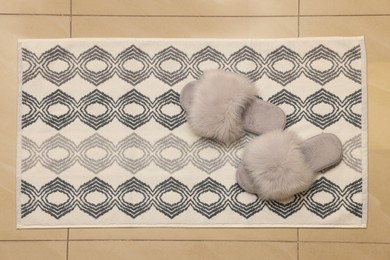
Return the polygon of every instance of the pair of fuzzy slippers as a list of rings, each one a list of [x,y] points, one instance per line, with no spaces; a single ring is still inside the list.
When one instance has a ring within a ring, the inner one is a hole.
[[[237,170],[236,176],[238,184],[247,192],[257,194],[263,199],[281,201],[291,198],[295,194],[307,190],[313,183],[315,179],[315,173],[323,170],[338,163],[342,157],[342,146],[338,137],[332,134],[326,133],[315,136],[303,141],[294,133],[290,131],[283,131],[286,121],[285,113],[278,107],[256,97],[257,91],[254,83],[242,75],[219,70],[213,70],[205,72],[199,80],[188,83],[181,92],[180,101],[183,108],[186,112],[189,125],[196,134],[204,137],[216,139],[225,143],[231,143],[244,135],[246,131],[259,135],[246,145],[243,152],[242,161]]]

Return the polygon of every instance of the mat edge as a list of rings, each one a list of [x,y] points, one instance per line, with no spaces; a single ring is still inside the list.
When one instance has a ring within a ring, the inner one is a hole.
[[[22,57],[22,41],[18,39],[17,44],[17,112],[17,125],[16,140],[17,144],[16,151],[16,206],[16,225],[18,228],[21,223],[21,171],[22,173],[21,165],[22,135],[22,71],[23,73],[22,64],[23,66]]]

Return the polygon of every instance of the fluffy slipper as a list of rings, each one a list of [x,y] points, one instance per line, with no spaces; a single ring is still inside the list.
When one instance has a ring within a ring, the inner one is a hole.
[[[273,131],[262,135],[252,140],[244,149],[242,157],[242,161],[238,168],[236,177],[239,185],[248,192],[258,194],[262,199],[271,200],[282,201],[291,197],[295,194],[307,190],[312,185],[315,179],[315,173],[330,167],[338,163],[342,158],[342,145],[338,137],[332,134],[321,134],[308,139],[302,142],[298,138],[293,132],[285,131]]]
[[[180,94],[180,101],[182,106],[187,113],[187,119],[190,126],[196,134],[229,143],[237,139],[243,135],[245,131],[260,134],[277,129],[284,129],[286,118],[283,110],[276,106],[262,100],[256,97],[257,91],[254,83],[244,76],[230,72],[218,70],[212,70],[205,72],[199,80],[188,83],[182,90]]]

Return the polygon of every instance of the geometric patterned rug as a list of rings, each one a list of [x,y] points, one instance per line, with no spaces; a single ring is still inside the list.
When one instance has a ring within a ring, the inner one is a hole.
[[[347,38],[310,38],[255,40],[241,39],[78,39],[24,40],[19,41],[19,81],[17,183],[17,226],[21,228],[161,226],[184,227],[365,227],[367,220],[367,91],[365,47],[363,37]],[[343,158],[340,164],[318,175],[313,187],[284,203],[263,200],[242,190],[235,181],[235,174],[243,148],[253,137],[250,133],[228,146],[219,142],[198,137],[192,133],[186,122],[186,115],[179,102],[179,93],[185,84],[200,77],[205,70],[217,68],[243,74],[256,82],[259,97],[281,107],[287,115],[287,127],[305,139],[322,132],[333,133],[343,142]]]

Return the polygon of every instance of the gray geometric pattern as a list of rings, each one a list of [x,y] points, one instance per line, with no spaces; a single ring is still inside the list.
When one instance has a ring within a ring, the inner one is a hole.
[[[361,104],[361,90],[355,91],[342,100],[336,95],[322,88],[310,95],[304,100],[285,89],[282,90],[268,99],[268,102],[277,105],[287,104],[293,108],[293,113],[286,115],[286,127],[289,127],[296,123],[300,122],[303,118],[310,122],[314,125],[322,129],[324,129],[338,122],[342,118],[359,129],[361,126],[361,115],[354,112],[352,108],[356,105]],[[332,111],[330,113],[322,114],[317,113],[314,111],[315,107],[322,104],[325,104],[331,107]]]
[[[303,75],[319,84],[324,85],[342,74],[357,83],[361,83],[361,71],[352,67],[352,62],[361,58],[361,51],[360,46],[356,46],[341,55],[321,44],[301,56],[289,48],[283,45],[264,57],[249,46],[244,46],[228,57],[214,48],[208,46],[189,56],[181,50],[172,46],[164,49],[153,56],[148,55],[145,51],[134,45],[129,46],[115,57],[105,50],[98,46],[94,46],[77,57],[64,48],[58,45],[39,56],[27,49],[22,49],[23,60],[29,64],[28,69],[23,72],[23,84],[40,75],[53,84],[60,86],[78,75],[85,80],[96,86],[100,85],[116,75],[125,81],[135,86],[153,75],[160,80],[170,86],[175,85],[190,76],[198,78],[203,74],[199,64],[205,61],[211,61],[217,64],[218,68],[244,74],[253,80],[257,80],[265,76],[284,86],[290,83]],[[66,63],[66,69],[59,72],[50,69],[50,64],[56,61]],[[250,71],[241,71],[238,65],[243,61],[252,62],[255,68]],[[320,60],[327,60],[331,65],[325,70],[316,69],[315,62]],[[88,68],[88,64],[94,61],[104,63],[104,69],[97,71]],[[277,63],[282,61],[290,63],[293,67],[287,71],[282,71],[277,68]],[[125,64],[133,62],[142,63],[142,68],[136,71],[131,70],[126,68]],[[173,71],[167,70],[164,65],[168,60],[179,64],[179,68]]]
[[[96,133],[84,140],[78,145],[71,140],[59,134],[49,138],[40,145],[22,135],[22,150],[29,155],[22,160],[22,171],[25,172],[34,167],[39,163],[46,168],[55,173],[59,174],[67,170],[77,163],[96,174],[108,168],[114,163],[116,163],[128,171],[134,174],[145,168],[153,162],[162,169],[170,173],[179,171],[190,162],[200,170],[209,174],[221,168],[227,164],[237,167],[239,163],[240,159],[239,153],[247,142],[254,137],[250,135],[246,135],[229,145],[224,144],[213,140],[202,138],[190,145],[185,141],[174,135],[170,134],[160,139],[154,144],[134,133],[121,140],[116,144]],[[215,158],[211,158],[202,156],[203,150],[211,150],[219,155]],[[143,155],[139,158],[129,157],[126,152],[132,153],[132,149],[140,150]],[[95,149],[100,150],[100,156],[89,155]],[[172,154],[172,150],[179,154],[173,158],[168,154]]]
[[[258,197],[252,202],[247,202],[240,200],[239,195],[245,192],[237,183],[228,188],[209,177],[198,183],[191,189],[179,181],[171,177],[157,185],[154,189],[134,177],[122,184],[117,189],[96,177],[83,184],[77,189],[61,179],[57,178],[46,184],[39,190],[27,182],[23,181],[22,186],[22,193],[28,197],[28,201],[22,207],[22,216],[27,216],[39,208],[58,219],[68,214],[76,207],[96,219],[108,213],[112,208],[116,207],[132,218],[136,218],[145,213],[152,207],[171,219],[175,218],[190,208],[208,219],[215,217],[224,211],[229,207],[233,212],[245,218],[250,218],[266,207],[271,211],[283,218],[287,218],[304,208],[323,219],[342,208],[359,217],[362,215],[362,204],[353,200],[353,196],[362,191],[362,180],[360,179],[348,185],[343,189],[325,178],[319,178],[308,191],[296,195],[292,201],[286,204],[273,201],[262,200]],[[67,198],[66,202],[58,204],[51,202],[47,199],[50,195],[56,193],[64,194]],[[329,203],[322,203],[315,200],[315,195],[323,191],[334,198]],[[88,199],[88,195],[96,191],[106,198],[103,203],[96,203]],[[142,196],[142,200],[136,204],[126,200],[126,194],[136,192]],[[168,193],[174,193],[181,198],[176,202],[172,202],[163,197]],[[206,201],[203,195],[213,193],[218,198],[212,203]]]
[[[114,163],[116,163],[128,171],[134,174],[145,168],[153,162],[162,169],[170,173],[178,172],[190,162],[200,170],[209,174],[221,168],[227,164],[237,167],[240,161],[240,157],[239,153],[244,147],[254,136],[248,134],[229,145],[213,140],[202,138],[198,140],[191,145],[184,140],[172,134],[170,134],[160,139],[153,145],[145,139],[134,133],[119,141],[116,145],[107,139],[98,134],[89,137],[77,145],[71,140],[59,134],[56,135],[44,141],[40,146],[26,137],[22,136],[22,150],[28,154],[27,158],[22,159],[22,170],[25,172],[34,167],[38,162],[46,168],[58,174],[67,170],[77,163],[96,174],[108,168]],[[357,135],[343,144],[343,160],[348,166],[356,171],[361,172],[361,159],[353,157],[352,152],[356,149],[361,148],[361,136]],[[126,155],[126,151],[131,151],[131,149],[136,149],[142,152],[141,158],[132,158]],[[87,154],[94,149],[100,149],[105,155],[98,158],[93,158]],[[203,151],[208,149],[218,154],[213,158],[201,156]],[[63,151],[64,156],[56,156],[60,158],[54,158],[50,156],[50,152],[55,152],[56,148]],[[170,148],[180,154],[174,158],[165,156],[164,152],[170,153]]]
[[[134,130],[149,122],[153,118],[163,126],[171,130],[177,128],[186,122],[185,113],[180,105],[179,94],[172,90],[167,91],[152,101],[134,88],[115,101],[108,95],[98,90],[93,91],[84,96],[78,102],[71,96],[60,90],[57,90],[39,101],[34,97],[26,92],[22,91],[22,104],[28,107],[29,111],[22,115],[22,129],[34,123],[40,118],[45,124],[58,130],[60,130],[73,122],[77,119],[96,130],[97,130],[112,122],[115,117],[124,125]],[[133,115],[126,112],[126,107],[131,104],[135,104],[142,107],[142,113]],[[166,105],[173,105],[179,108],[178,114],[170,115],[165,114],[163,110]],[[62,105],[68,110],[60,115],[50,113],[50,108],[56,105]],[[88,112],[88,108],[92,105],[99,105],[103,107],[105,111],[97,115]]]

